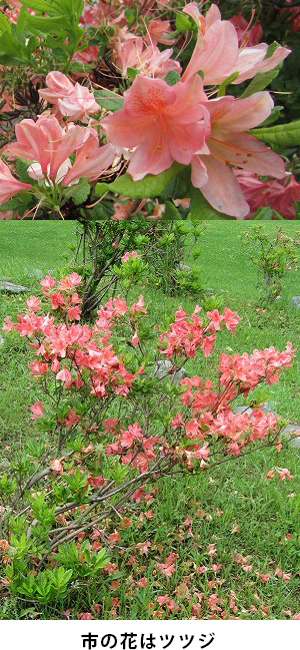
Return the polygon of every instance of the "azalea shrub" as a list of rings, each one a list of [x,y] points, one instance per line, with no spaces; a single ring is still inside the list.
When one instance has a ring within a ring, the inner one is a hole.
[[[300,231],[296,232],[294,237],[290,237],[279,228],[276,229],[276,233],[273,235],[260,225],[255,225],[249,232],[245,232],[240,238],[246,250],[248,251],[250,259],[256,267],[258,271],[259,284],[261,287],[261,301],[270,303],[279,297],[283,284],[284,278],[289,271],[294,269],[298,271],[298,254],[300,242]]]
[[[0,61],[5,65],[34,62],[30,90],[36,101],[35,117],[24,117],[22,105],[29,106],[28,89],[18,95],[17,122],[13,135],[4,148],[0,168],[0,203],[3,217],[102,220],[129,220],[135,215],[148,219],[167,220],[243,219],[248,218],[297,218],[295,204],[299,199],[299,185],[296,179],[294,161],[278,154],[299,144],[299,121],[270,126],[281,114],[266,88],[276,78],[291,50],[274,42],[269,45],[261,41],[259,26],[244,25],[238,16],[224,20],[217,5],[212,3],[204,10],[201,3],[190,2],[181,10],[174,4],[149,6],[138,2],[124,7],[100,2],[84,6],[83,0],[61,0],[50,3],[45,0],[9,0],[9,7],[0,14]],[[273,185],[279,198],[278,210],[256,212],[273,195]],[[16,113],[8,110],[12,100],[8,96],[3,111],[4,119],[16,120]],[[253,202],[251,190],[253,181],[257,191]]]
[[[190,359],[206,358],[213,354],[216,339],[224,328],[234,333],[241,318],[229,308],[204,312],[198,304],[190,315],[179,305],[172,322],[155,324],[141,294],[136,298],[112,297],[100,307],[92,324],[81,323],[81,276],[73,273],[59,280],[47,275],[41,282],[42,295],[28,297],[26,313],[19,314],[16,324],[6,317],[3,330],[28,341],[33,357],[28,373],[36,382],[36,400],[30,408],[32,419],[37,427],[36,440],[25,445],[20,459],[14,458],[0,482],[1,502],[0,522],[1,526],[2,583],[16,596],[31,602],[50,603],[58,599],[62,602],[76,579],[91,579],[99,570],[109,579],[111,563],[107,548],[117,543],[118,535],[107,531],[107,522],[117,517],[125,527],[132,509],[155,497],[158,481],[164,476],[217,470],[220,464],[235,461],[252,451],[274,445],[279,452],[282,446],[280,435],[283,424],[279,416],[264,412],[259,403],[241,413],[234,412],[234,401],[241,396],[245,397],[260,385],[277,383],[282,370],[291,365],[295,353],[290,342],[282,352],[273,347],[239,355],[223,353],[216,362],[215,381],[197,375],[185,376],[181,372]],[[278,468],[281,479],[290,477],[288,468]],[[130,265],[133,254],[128,252],[121,266]]]

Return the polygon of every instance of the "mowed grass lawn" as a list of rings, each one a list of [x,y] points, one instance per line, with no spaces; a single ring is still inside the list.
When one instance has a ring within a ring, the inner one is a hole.
[[[112,572],[102,572],[91,581],[76,580],[64,601],[50,607],[14,599],[4,587],[0,592],[0,618],[7,619],[39,617],[49,619],[78,618],[84,612],[91,612],[94,618],[149,619],[154,617],[180,619],[199,618],[290,619],[300,611],[299,596],[300,561],[299,546],[299,449],[285,446],[280,454],[269,449],[226,463],[213,471],[183,478],[162,479],[153,502],[130,513],[131,526],[122,529],[118,520],[107,521],[106,535],[118,529],[121,539],[112,551]],[[209,223],[201,243],[202,255],[196,263],[189,255],[188,242],[185,263],[198,268],[204,283],[232,309],[237,310],[242,320],[233,336],[227,331],[221,333],[213,357],[195,362],[189,361],[186,367],[189,375],[214,376],[216,360],[221,351],[248,352],[271,345],[283,349],[288,341],[299,347],[299,312],[288,304],[292,296],[300,294],[298,273],[290,272],[287,276],[281,298],[265,311],[258,307],[257,275],[239,241],[238,234],[251,228],[252,223]],[[58,273],[71,255],[67,245],[75,244],[75,226],[70,222],[2,222],[0,229],[0,278],[27,285],[34,294],[39,288],[38,273]],[[26,452],[26,444],[37,439],[38,429],[30,417],[29,406],[40,398],[36,385],[26,372],[31,356],[24,341],[12,335],[4,336],[4,345],[0,346],[0,474],[8,467],[12,457]],[[282,373],[279,384],[268,389],[266,398],[288,422],[300,423],[299,354],[292,367]],[[167,323],[180,303],[187,312],[193,310],[198,298],[185,295],[173,299],[147,286],[134,288],[132,296],[142,293],[157,323]],[[26,296],[11,296],[0,292],[0,324],[8,314],[13,320],[23,307]],[[288,468],[294,477],[280,482],[278,472],[273,480],[266,480],[266,473],[274,467]],[[159,565],[165,562],[173,552],[176,570],[169,578],[160,572]],[[283,230],[292,235],[298,229],[296,223],[283,223]],[[273,223],[265,224],[270,232],[277,226]],[[148,547],[136,546],[148,542]]]

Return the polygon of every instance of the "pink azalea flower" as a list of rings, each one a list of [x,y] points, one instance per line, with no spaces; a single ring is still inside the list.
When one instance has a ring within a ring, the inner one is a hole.
[[[294,477],[290,474],[290,473],[288,469],[284,468],[279,472],[280,480],[281,481],[282,481],[286,479],[290,479]]]
[[[36,298],[36,296],[30,296],[30,298],[26,301],[27,303],[28,308],[33,311],[37,311],[41,309],[40,305],[41,301],[40,299]]]
[[[233,83],[237,84],[253,77],[259,72],[264,72],[274,68],[287,57],[291,50],[280,46],[276,50],[271,57],[267,58],[268,45],[263,43],[250,47],[243,47],[239,48],[238,35],[234,25],[228,21],[222,21],[220,12],[217,6],[213,4],[207,12],[205,17],[200,13],[197,4],[193,2],[185,6],[183,11],[191,16],[196,22],[199,28],[197,42],[189,63],[182,77],[184,82],[201,69],[205,84],[219,84],[234,73],[239,71],[239,75]]]
[[[114,145],[108,144],[99,147],[98,134],[94,129],[90,129],[90,135],[76,153],[76,158],[74,163],[62,181],[62,185],[68,186],[76,182],[81,178],[87,177],[88,181],[96,180],[100,176],[102,171],[110,167],[115,157],[116,151]]]
[[[147,33],[145,38],[154,45],[158,43],[169,45],[174,43],[174,39],[170,40],[167,36],[171,32],[170,25],[170,21],[166,20],[164,21],[160,19],[151,20],[148,26]]]
[[[46,80],[47,87],[38,91],[40,96],[57,107],[60,115],[72,117],[76,120],[84,118],[89,115],[99,112],[99,106],[96,102],[93,94],[88,88],[81,85],[77,82],[75,85],[70,81],[66,75],[58,71],[52,71],[47,75]]]
[[[74,85],[69,79],[66,75],[59,71],[53,71],[47,74],[46,81],[46,88],[41,89],[38,91],[40,96],[41,97],[50,103],[57,104],[58,100],[65,97],[74,90]]]
[[[135,251],[131,251],[133,252],[126,252],[121,258],[122,261],[125,262],[129,261],[131,258],[136,259],[141,257],[142,256]]]
[[[285,178],[281,180],[270,180],[260,181],[257,173],[251,172],[246,172],[242,170],[235,170],[234,172],[243,192],[244,196],[250,207],[249,217],[253,215],[260,206],[268,206],[275,210],[286,219],[293,220],[296,216],[296,210],[295,203],[300,200],[300,185],[292,174],[287,174]]]
[[[211,122],[211,133],[207,143],[211,155],[200,152],[192,157],[192,182],[194,186],[200,188],[207,201],[217,210],[240,219],[245,217],[250,210],[237,180],[232,170],[231,165],[263,175],[268,175],[277,178],[284,178],[286,174],[282,159],[268,147],[244,132],[262,123],[270,115],[273,105],[273,101],[267,91],[253,94],[249,98],[236,100],[231,95],[203,103],[210,114]]]
[[[6,202],[15,194],[23,190],[31,189],[31,185],[21,182],[14,178],[8,166],[0,159],[0,206]]]
[[[95,62],[98,60],[99,50],[99,46],[89,46],[84,50],[75,52],[72,61],[78,61],[84,64],[89,64],[87,63]]]
[[[174,49],[167,49],[161,52],[158,48],[152,45],[144,45],[142,37],[137,37],[133,36],[123,42],[118,41],[115,48],[116,54],[116,66],[121,72],[124,77],[127,73],[127,68],[133,68],[140,70],[141,74],[146,76],[165,77],[170,70],[175,70],[180,74],[181,68],[180,63],[170,58]]]
[[[139,342],[139,338],[137,333],[136,331],[132,337],[131,342],[132,340],[132,344],[134,347],[138,347],[137,346]]]
[[[36,122],[30,119],[25,119],[15,126],[15,130],[17,142],[7,146],[7,150],[10,154],[40,163],[42,173],[45,177],[49,172],[49,179],[55,179],[60,168],[64,161],[77,149],[81,146],[86,136],[82,127],[71,125],[66,134],[59,124],[58,120],[53,116],[47,117],[40,116]]]
[[[65,366],[64,366],[62,370],[59,371],[56,375],[56,379],[60,381],[64,382],[65,386],[68,387],[71,385],[72,381],[72,376]]]
[[[42,403],[39,401],[34,404],[35,405],[30,406],[30,410],[31,410],[33,415],[31,417],[33,420],[43,416],[44,414],[43,408],[44,408]]]
[[[169,168],[175,160],[183,164],[189,164],[193,154],[205,145],[206,126],[203,122],[203,117],[207,118],[208,114],[205,108],[198,104],[204,97],[202,82],[198,75],[184,83],[178,83],[171,87],[164,81],[157,79],[151,79],[138,75],[130,89],[124,93],[124,108],[103,119],[102,124],[113,144],[123,147],[131,148],[137,147],[131,156],[128,171],[135,181],[141,179],[148,173],[157,174]]]
[[[60,97],[57,102],[59,110],[62,115],[71,117],[75,120],[81,120],[88,115],[92,115],[101,109],[95,100],[94,95],[87,87],[82,86],[77,82],[75,85],[74,90],[62,99]]]

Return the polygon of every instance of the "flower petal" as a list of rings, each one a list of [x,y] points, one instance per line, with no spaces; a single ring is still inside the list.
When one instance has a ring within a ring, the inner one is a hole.
[[[245,131],[257,126],[267,119],[271,113],[274,103],[269,93],[265,91],[255,93],[248,98],[238,100],[233,103],[228,112],[223,115],[217,117],[218,122],[217,129],[228,130],[232,132],[237,131]],[[229,99],[229,97],[221,99]],[[211,116],[212,122],[214,118]]]
[[[249,207],[244,197],[238,182],[234,176],[233,172],[229,169],[227,165],[219,161],[211,155],[204,158],[208,180],[205,185],[201,186],[201,191],[206,199],[216,210],[237,218],[242,220],[249,212]],[[193,158],[192,160],[192,168],[193,166]]]
[[[260,175],[264,175],[279,178],[284,178],[286,174],[283,161],[280,156],[273,152],[271,148],[260,142],[250,135],[239,133],[233,133],[231,136],[228,132],[228,137],[226,137],[226,141],[216,140],[211,136],[208,145],[212,154],[223,160],[248,171],[253,171]]]

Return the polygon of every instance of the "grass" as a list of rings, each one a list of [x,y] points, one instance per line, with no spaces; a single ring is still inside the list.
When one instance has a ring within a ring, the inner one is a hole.
[[[99,576],[76,580],[64,601],[51,606],[31,605],[10,595],[4,587],[0,593],[0,619],[10,619],[38,617],[48,619],[79,618],[82,612],[92,612],[94,618],[147,619],[155,617],[180,619],[222,617],[218,607],[229,616],[248,619],[289,619],[299,611],[299,504],[299,450],[286,446],[279,455],[273,450],[266,450],[223,465],[211,472],[185,478],[165,478],[159,485],[154,501],[130,514],[132,525],[124,529],[117,520],[106,522],[106,535],[118,529],[121,540],[112,551],[113,573],[101,572]],[[231,308],[237,310],[243,319],[233,336],[227,332],[222,333],[213,358],[202,360],[200,366],[191,360],[186,366],[189,373],[213,376],[215,359],[222,350],[230,348],[235,352],[251,351],[255,348],[274,346],[283,349],[289,339],[295,347],[299,338],[299,312],[289,306],[290,297],[299,293],[297,272],[287,274],[281,299],[265,311],[257,307],[256,273],[241,246],[237,234],[252,225],[241,222],[233,223],[209,223],[201,245],[202,253],[198,264],[186,255],[186,263],[199,269],[205,284]],[[38,280],[33,270],[57,272],[65,262],[66,247],[74,241],[74,224],[56,222],[2,222],[0,230],[0,277],[28,286],[33,294],[38,288]],[[39,398],[35,384],[27,374],[29,355],[24,341],[11,335],[0,348],[0,467],[3,472],[9,465],[12,456],[22,452],[27,441],[38,438],[38,430],[30,418],[28,407]],[[283,373],[278,384],[269,391],[268,400],[276,405],[274,410],[289,421],[300,422],[299,377],[299,355],[292,367]],[[188,296],[169,298],[146,286],[143,294],[157,322],[167,321],[180,302],[187,311],[193,310],[197,299]],[[8,313],[13,320],[24,304],[24,296],[11,296],[0,293],[0,323]],[[294,479],[280,482],[278,475],[268,482],[265,475],[273,466],[288,467]],[[175,571],[170,578],[162,575],[159,567],[170,553],[175,553]],[[286,222],[283,227],[288,234],[297,231],[297,225]],[[141,553],[137,544],[149,541],[148,555]],[[274,575],[278,564],[287,576],[285,580]],[[238,553],[246,559],[245,566],[235,561]],[[159,604],[158,598],[166,595],[166,604]],[[265,574],[270,574],[269,582],[263,582]],[[266,225],[271,231],[276,225],[271,223]],[[208,555],[215,548],[215,555]]]

